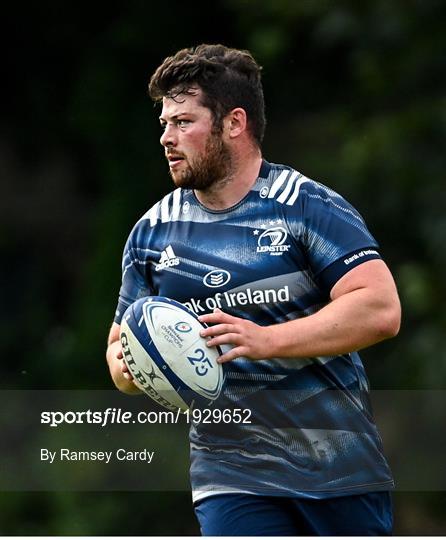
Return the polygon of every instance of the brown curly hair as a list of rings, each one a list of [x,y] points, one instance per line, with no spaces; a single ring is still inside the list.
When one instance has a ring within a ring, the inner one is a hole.
[[[259,148],[263,139],[266,122],[263,90],[261,82],[261,69],[249,51],[230,48],[220,44],[212,45],[202,44],[197,47],[182,49],[173,56],[167,57],[151,77],[148,88],[149,95],[156,102],[162,101],[163,97],[170,97],[174,99],[181,95],[194,94],[197,86],[203,91],[202,105],[210,109],[214,120],[214,127],[221,131],[223,118],[233,109],[239,107],[244,109],[247,115],[248,129]]]

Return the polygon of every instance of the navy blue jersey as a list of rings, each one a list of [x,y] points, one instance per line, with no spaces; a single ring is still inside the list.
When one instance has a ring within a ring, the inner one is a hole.
[[[138,298],[148,295],[165,296],[184,303],[198,314],[208,313],[217,307],[230,314],[248,319],[265,326],[288,321],[313,314],[330,302],[330,289],[346,272],[365,261],[379,258],[378,247],[359,213],[337,193],[288,167],[264,162],[257,179],[250,192],[237,205],[222,211],[210,210],[200,204],[192,190],[177,189],[152,207],[135,225],[125,246],[123,258],[123,278],[115,320],[118,324],[126,308]],[[224,365],[226,381],[224,391],[215,404],[219,409],[250,411],[248,423],[202,423],[191,426],[191,481],[196,500],[216,493],[239,492],[269,495],[321,498],[390,489],[393,480],[382,452],[380,439],[371,415],[368,399],[368,383],[359,354],[353,353],[333,357],[251,360],[242,357]]]

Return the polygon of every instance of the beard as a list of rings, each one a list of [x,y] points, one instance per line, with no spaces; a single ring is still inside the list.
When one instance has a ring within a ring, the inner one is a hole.
[[[206,191],[220,182],[229,179],[233,166],[233,161],[231,153],[227,145],[224,143],[220,134],[214,132],[209,135],[204,152],[199,156],[192,160],[188,161],[187,168],[181,171],[170,171],[170,174],[176,186],[185,189],[193,189],[201,191]]]

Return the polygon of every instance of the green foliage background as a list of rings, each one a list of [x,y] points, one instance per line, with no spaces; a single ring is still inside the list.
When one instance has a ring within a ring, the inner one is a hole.
[[[171,187],[160,148],[157,115],[145,93],[149,77],[163,58],[181,48],[206,41],[250,49],[263,68],[268,124],[263,154],[271,161],[286,163],[341,192],[362,212],[398,282],[405,315],[399,338],[365,351],[364,356],[373,387],[384,389],[446,389],[445,327],[446,201],[445,177],[446,95],[444,52],[446,48],[446,3],[441,0],[227,0],[157,3],[139,0],[90,4],[43,1],[25,6],[10,3],[4,8],[2,124],[0,134],[0,222],[3,376],[1,389],[111,389],[104,358],[104,346],[119,290],[121,253],[132,224]],[[83,535],[198,534],[187,493],[21,493],[0,493],[1,534]],[[445,532],[444,492],[395,493],[397,534],[440,534]]]

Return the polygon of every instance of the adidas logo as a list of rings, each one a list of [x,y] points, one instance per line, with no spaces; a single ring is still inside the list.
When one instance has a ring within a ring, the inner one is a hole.
[[[176,266],[180,264],[180,259],[176,257],[176,256],[171,245],[169,245],[161,252],[161,256],[159,261],[157,265],[155,265],[155,270],[158,271],[162,270],[166,268]]]

